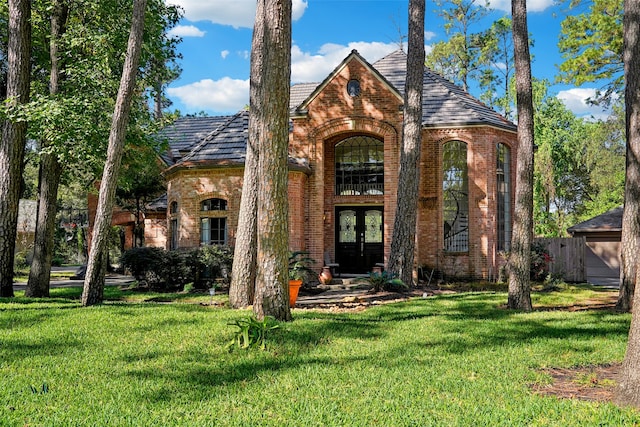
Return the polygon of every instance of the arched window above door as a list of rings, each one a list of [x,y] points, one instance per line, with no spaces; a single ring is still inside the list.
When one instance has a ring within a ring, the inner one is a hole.
[[[335,195],[384,195],[384,145],[382,141],[369,136],[360,135],[347,138],[335,145]]]

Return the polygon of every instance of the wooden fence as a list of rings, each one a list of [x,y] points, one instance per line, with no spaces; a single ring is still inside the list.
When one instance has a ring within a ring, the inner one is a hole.
[[[535,238],[535,243],[540,243],[546,247],[552,259],[549,268],[550,273],[561,277],[568,282],[585,282],[587,278],[586,273],[585,251],[586,243],[586,237],[577,237],[573,238]]]

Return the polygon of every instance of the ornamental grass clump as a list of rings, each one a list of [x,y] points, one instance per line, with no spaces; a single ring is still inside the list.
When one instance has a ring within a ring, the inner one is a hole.
[[[267,339],[269,332],[279,328],[279,326],[273,317],[267,316],[260,322],[253,316],[247,318],[239,319],[227,324],[237,328],[234,335],[233,339],[229,342],[228,347],[230,350],[235,346],[242,349],[246,349],[256,347],[262,350],[266,350]]]

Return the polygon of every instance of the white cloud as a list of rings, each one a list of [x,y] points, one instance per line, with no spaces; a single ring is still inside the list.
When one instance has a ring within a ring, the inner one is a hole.
[[[192,111],[198,111],[203,110],[207,111],[231,113],[239,111],[248,103],[249,95],[249,80],[241,80],[225,77],[216,81],[210,79],[206,79],[186,85],[167,89],[167,94],[178,99],[188,108]]]
[[[201,30],[195,26],[191,25],[177,25],[166,34],[170,37],[203,37],[207,33]]]
[[[554,5],[554,0],[527,0],[527,12],[541,12]],[[496,0],[490,2],[490,8],[507,12],[511,13],[511,0]]]
[[[307,82],[317,82],[321,81],[354,49],[370,63],[374,62],[388,54],[398,49],[397,44],[392,43],[370,42],[351,42],[347,46],[329,43],[322,45],[317,54],[312,54],[308,52],[303,52],[296,44],[292,48],[292,83]]]
[[[292,82],[321,82],[343,60],[347,57],[352,50],[356,49],[368,62],[372,63],[399,48],[395,43],[365,42],[354,42],[347,45],[329,44],[323,45],[317,53],[303,52],[296,44],[292,48]],[[178,99],[190,112],[203,110],[216,113],[231,113],[241,110],[249,101],[249,80],[241,80],[225,77],[216,81],[208,79],[178,87],[171,87],[167,89],[167,94],[171,97]]]
[[[436,37],[437,35],[435,32],[431,31],[425,31],[424,36],[425,40],[427,41],[432,39]]]
[[[223,50],[222,52],[221,50],[221,55],[222,59],[226,59],[230,52],[227,50]]]
[[[227,25],[237,28],[252,28],[255,20],[256,0],[210,0],[206,1],[200,0],[167,0],[167,3],[181,6],[184,10],[185,18],[192,22],[205,21],[209,21],[216,24]],[[301,18],[305,11],[308,5],[307,0],[293,0],[292,9],[292,20],[295,21]]]
[[[589,98],[594,98],[596,94],[596,88],[574,88],[561,91],[555,96],[562,101],[567,108],[579,117],[588,117],[592,116],[597,119],[601,118],[603,119],[609,116],[609,111],[600,106],[591,105],[588,101]]]

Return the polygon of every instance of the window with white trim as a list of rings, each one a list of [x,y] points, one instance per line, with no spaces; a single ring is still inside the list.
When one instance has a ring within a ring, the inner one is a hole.
[[[227,219],[226,215],[227,205],[227,201],[219,198],[212,198],[200,202],[200,245],[225,245],[227,242]]]

